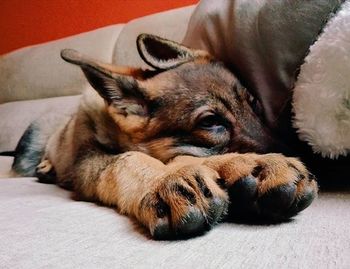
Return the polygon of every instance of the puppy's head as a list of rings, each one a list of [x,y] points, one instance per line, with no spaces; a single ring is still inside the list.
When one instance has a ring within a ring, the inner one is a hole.
[[[274,145],[270,135],[261,122],[259,115],[259,104],[226,68],[223,64],[215,60],[205,51],[191,49],[174,42],[155,36],[143,34],[137,38],[137,45],[139,53],[143,60],[154,69],[150,70],[114,66],[98,62],[85,57],[75,51],[69,50],[62,50],[62,58],[69,62],[80,66],[91,85],[105,101],[108,113],[118,127],[116,137],[119,146],[123,151],[136,150],[145,152],[156,158],[165,161],[179,155],[206,156],[236,151],[241,152],[269,152]]]

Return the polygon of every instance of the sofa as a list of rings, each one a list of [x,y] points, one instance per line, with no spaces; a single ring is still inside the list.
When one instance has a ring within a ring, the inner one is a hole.
[[[0,268],[345,268],[350,268],[350,234],[349,230],[350,216],[350,185],[345,184],[321,187],[318,199],[308,208],[288,222],[273,224],[221,223],[204,235],[192,239],[175,241],[155,241],[139,226],[127,217],[119,214],[112,208],[104,207],[91,203],[74,200],[71,193],[54,185],[38,183],[36,178],[16,178],[11,176],[10,170],[13,157],[10,156],[24,130],[34,119],[53,110],[75,111],[79,100],[79,96],[87,84],[80,70],[60,59],[60,50],[64,48],[73,48],[102,61],[122,65],[147,67],[138,55],[135,43],[137,34],[144,32],[156,34],[180,42],[185,34],[188,22],[194,7],[192,6],[155,14],[134,20],[126,24],[119,24],[55,41],[21,49],[0,57],[0,150],[1,154],[0,159]]]

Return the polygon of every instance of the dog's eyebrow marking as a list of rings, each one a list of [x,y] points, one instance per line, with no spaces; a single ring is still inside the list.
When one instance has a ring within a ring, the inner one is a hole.
[[[220,96],[215,93],[213,93],[212,96],[216,99],[220,101],[226,108],[227,110],[232,111],[232,107],[230,103],[227,100]]]

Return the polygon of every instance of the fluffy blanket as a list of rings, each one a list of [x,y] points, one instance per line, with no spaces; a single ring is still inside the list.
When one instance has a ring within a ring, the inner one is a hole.
[[[320,153],[325,157],[335,158],[341,155],[346,156],[350,151],[350,1],[346,1],[337,13],[330,19],[316,42],[312,45],[303,65],[301,67],[294,91],[293,102],[294,116],[294,125],[298,131],[300,139],[308,142],[312,147],[315,152]]]

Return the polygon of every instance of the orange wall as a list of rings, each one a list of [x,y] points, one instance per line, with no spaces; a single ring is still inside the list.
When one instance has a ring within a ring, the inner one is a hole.
[[[166,10],[197,3],[199,0],[0,0],[0,54],[2,54],[21,47],[56,39],[113,24],[126,22],[134,18]]]

